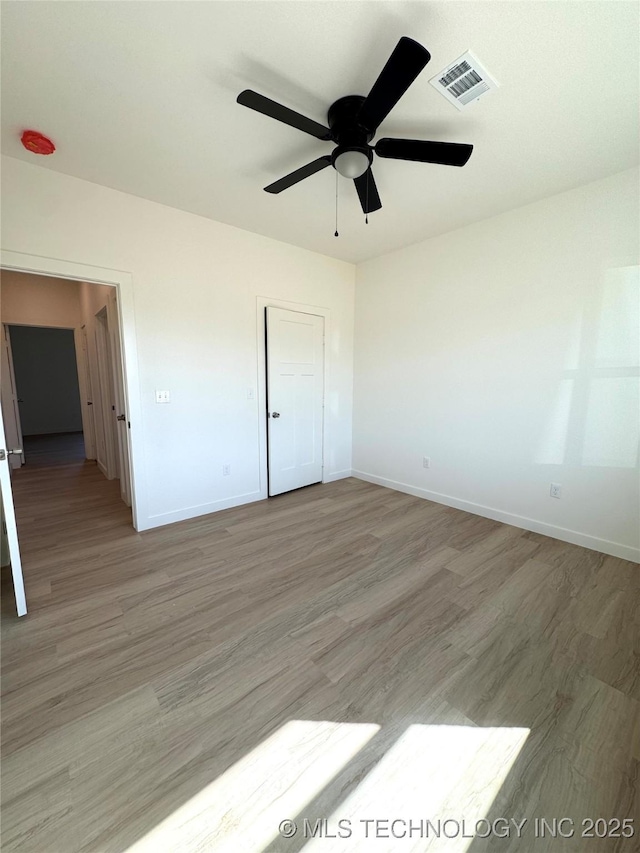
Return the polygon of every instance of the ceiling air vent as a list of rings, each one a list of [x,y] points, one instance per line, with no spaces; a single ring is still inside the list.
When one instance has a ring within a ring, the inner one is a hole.
[[[444,69],[429,81],[445,98],[460,110],[465,108],[486,93],[496,89],[499,85],[472,53],[468,51]]]

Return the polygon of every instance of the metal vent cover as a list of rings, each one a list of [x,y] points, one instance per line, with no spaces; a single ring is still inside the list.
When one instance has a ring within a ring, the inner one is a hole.
[[[459,110],[464,110],[483,95],[499,87],[498,83],[471,51],[468,51],[446,67],[428,82]]]

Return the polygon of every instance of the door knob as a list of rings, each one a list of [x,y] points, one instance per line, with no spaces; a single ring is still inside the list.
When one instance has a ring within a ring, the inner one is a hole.
[[[271,416],[274,418],[278,418],[280,417],[280,413],[276,412],[273,412]]]
[[[119,421],[125,421],[126,419],[125,413],[120,415],[118,415],[116,419]]]

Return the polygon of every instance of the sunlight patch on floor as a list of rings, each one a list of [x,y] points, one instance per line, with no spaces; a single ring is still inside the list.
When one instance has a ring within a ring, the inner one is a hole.
[[[259,853],[277,837],[279,822],[300,812],[364,746],[380,730],[376,724],[352,724],[318,721],[291,721],[282,727],[223,774],[169,816],[129,849],[128,853],[158,853],[202,850],[233,853]]]
[[[313,838],[304,847],[304,852],[347,850],[351,853],[374,850],[380,853],[387,851],[445,851],[449,853],[465,853],[474,839],[463,836],[462,827],[468,835],[477,821],[486,817],[496,796],[530,733],[528,728],[482,728],[477,726],[417,725],[410,726],[350,796],[334,810],[327,824],[328,831],[338,835],[341,820],[345,831],[350,830],[350,837],[332,841],[328,838]],[[419,822],[428,820],[441,828],[440,838],[429,829],[429,837],[425,837],[426,828]],[[452,821],[443,828],[444,820]]]

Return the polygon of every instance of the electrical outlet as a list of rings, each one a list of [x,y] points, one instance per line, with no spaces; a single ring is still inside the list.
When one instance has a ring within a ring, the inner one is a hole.
[[[426,468],[430,468],[430,457],[424,456],[423,459],[423,467]]]
[[[231,465],[229,464],[224,464],[222,467],[222,472],[224,476],[229,476],[231,473]]]
[[[561,499],[561,484],[551,483],[550,486],[550,496],[553,498]]]
[[[159,404],[162,403],[170,403],[170,392],[167,390],[155,390],[155,402]]]

